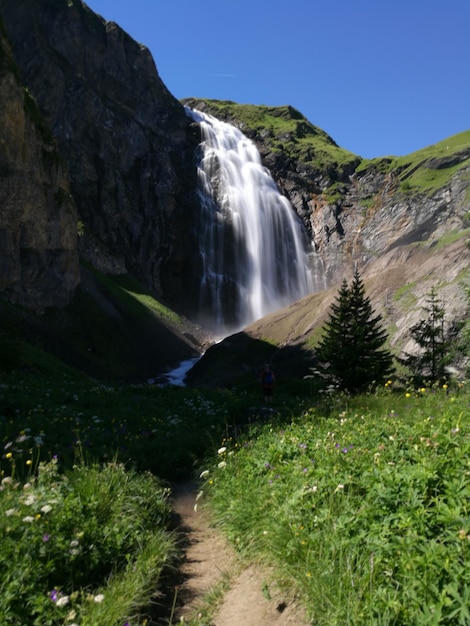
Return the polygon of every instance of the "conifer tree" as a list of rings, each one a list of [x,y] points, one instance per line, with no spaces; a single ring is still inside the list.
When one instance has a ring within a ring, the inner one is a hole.
[[[326,377],[335,382],[343,389],[353,392],[363,391],[372,385],[382,383],[393,371],[393,358],[389,351],[383,347],[387,339],[387,332],[383,329],[381,316],[374,314],[369,298],[365,294],[364,286],[358,271],[356,270],[350,288],[344,279],[337,296],[336,302],[332,304],[329,320],[325,323],[323,336],[317,349],[317,355],[321,370]]]
[[[457,330],[455,326],[450,326],[446,331],[445,324],[445,309],[438,297],[433,286],[427,297],[423,310],[427,315],[410,329],[410,335],[420,349],[416,354],[405,353],[405,357],[399,360],[413,372],[414,378],[421,382],[426,381],[433,383],[446,379],[445,368],[450,359],[449,354],[452,342],[456,339]]]

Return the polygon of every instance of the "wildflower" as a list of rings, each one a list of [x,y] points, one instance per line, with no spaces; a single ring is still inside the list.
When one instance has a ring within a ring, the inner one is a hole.
[[[210,472],[208,471],[210,470],[204,470],[202,473],[201,471],[200,478],[204,478],[208,476]]]
[[[5,513],[6,516],[11,516],[16,514],[18,512],[13,508],[6,510]]]
[[[224,468],[226,466],[226,462],[225,461],[221,461],[218,465],[219,468]]]
[[[47,534],[44,534],[42,539],[43,541],[43,542],[47,543],[49,541],[50,537],[50,535],[46,533]]]
[[[50,599],[54,602],[56,602],[59,596],[57,590],[53,589],[50,594]]]
[[[98,594],[94,597],[94,601],[95,603],[99,603],[103,602],[104,598],[104,595],[102,594]]]
[[[13,480],[11,476],[6,476],[8,477],[4,477],[1,482],[2,485],[6,485],[12,483],[12,479]]]
[[[226,447],[222,447],[218,449],[218,454],[220,455],[222,454],[226,451]]]
[[[30,506],[34,504],[36,499],[34,495],[32,494],[29,496],[28,496],[24,502],[26,506]]]
[[[41,509],[42,512],[46,514],[50,512],[52,510],[52,506],[48,504],[45,504]]]
[[[338,484],[335,490],[335,493],[339,491],[344,489],[344,484]]]
[[[11,452],[8,452],[5,456],[6,459],[9,460],[11,459],[13,455],[12,454]]]
[[[408,391],[405,395],[406,398],[410,398],[411,396],[411,395]]]
[[[70,600],[69,596],[66,596],[66,595],[57,599],[56,604],[58,607],[62,607],[67,605],[68,604]]]
[[[32,516],[25,516],[22,521],[26,523],[30,523],[34,522],[34,519],[36,519]]]

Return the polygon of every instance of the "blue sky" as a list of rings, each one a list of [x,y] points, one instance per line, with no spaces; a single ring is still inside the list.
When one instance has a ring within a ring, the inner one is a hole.
[[[240,103],[294,106],[314,124],[326,131],[340,146],[364,157],[407,154],[470,128],[470,0],[262,0],[84,0],[90,8],[108,20],[116,22],[135,39],[150,49],[163,82],[176,98],[197,97],[232,100]]]

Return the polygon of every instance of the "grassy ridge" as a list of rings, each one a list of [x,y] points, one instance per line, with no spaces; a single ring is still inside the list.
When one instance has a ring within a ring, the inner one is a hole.
[[[185,359],[195,356],[202,351],[203,334],[201,330],[169,309],[148,292],[142,284],[130,275],[106,276],[90,268],[82,267],[82,282],[70,304],[62,309],[48,309],[40,316],[4,302],[0,298],[0,369],[19,363],[14,353],[36,348],[44,351],[44,359],[48,351],[64,362],[102,381],[111,382],[119,381],[132,382],[144,381]],[[3,349],[9,343],[8,352]]]
[[[407,192],[417,191],[426,193],[430,193],[446,185],[457,171],[470,165],[470,130],[450,137],[442,141],[402,157],[386,157],[363,161],[356,170],[358,174],[369,168],[373,168],[385,173],[395,172],[400,182],[402,191]]]
[[[446,185],[457,171],[470,165],[470,130],[457,134],[437,143],[402,157],[387,156],[370,159],[364,159],[338,146],[326,132],[310,123],[300,112],[290,106],[271,107],[267,106],[239,104],[231,101],[200,99],[212,115],[238,125],[244,133],[248,130],[255,133],[270,151],[282,153],[297,162],[317,170],[327,172],[331,176],[335,171],[341,180],[344,167],[355,169],[355,173],[360,175],[371,169],[384,173],[395,173],[399,179],[402,192],[413,192],[430,193]],[[328,196],[331,201],[340,199],[341,193],[336,182],[329,186]]]
[[[220,119],[228,120],[237,124],[243,132],[249,130],[260,135],[273,152],[285,153],[303,163],[323,169],[359,162],[360,158],[348,151],[339,147],[327,133],[311,123],[298,111],[290,106],[272,106],[238,104],[231,101],[226,101],[199,99],[198,101],[204,103],[212,115]]]

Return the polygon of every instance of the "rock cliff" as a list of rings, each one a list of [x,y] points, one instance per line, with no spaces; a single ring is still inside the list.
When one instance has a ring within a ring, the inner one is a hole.
[[[198,129],[187,117],[183,107],[168,91],[160,79],[150,52],[130,37],[114,23],[106,22],[78,0],[0,0],[0,8],[20,72],[22,80],[34,96],[68,166],[71,181],[70,188],[78,209],[81,225],[80,256],[95,267],[107,273],[133,273],[154,293],[182,311],[191,300],[191,256],[194,244],[191,238],[195,183],[194,150],[199,141]]]
[[[63,306],[69,302],[79,281],[77,242],[77,211],[70,192],[66,168],[59,154],[57,145],[43,121],[35,103],[29,92],[23,88],[2,24],[0,30],[0,284],[0,290],[5,300],[39,311],[52,306]]]

